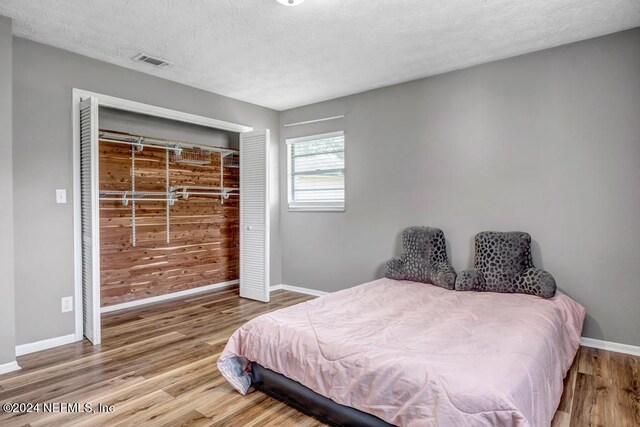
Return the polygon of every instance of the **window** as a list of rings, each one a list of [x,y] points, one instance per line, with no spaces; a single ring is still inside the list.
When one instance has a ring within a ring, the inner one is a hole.
[[[345,201],[345,150],[344,131],[291,139],[287,139],[288,151],[288,198],[289,210],[326,211],[344,211]]]

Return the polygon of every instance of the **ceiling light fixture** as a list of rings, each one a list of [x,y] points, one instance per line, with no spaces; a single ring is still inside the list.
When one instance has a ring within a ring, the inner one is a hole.
[[[297,6],[303,3],[305,1],[303,0],[277,0],[278,2],[279,3],[286,6]]]

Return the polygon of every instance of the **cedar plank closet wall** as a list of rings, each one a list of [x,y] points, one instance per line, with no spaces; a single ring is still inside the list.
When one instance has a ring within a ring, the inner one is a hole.
[[[136,202],[136,246],[132,246],[132,205],[123,206],[121,202],[100,201],[101,303],[103,307],[238,279],[239,275],[239,197],[230,197],[221,204],[220,198],[211,196],[177,201],[170,208],[170,243],[166,242],[166,202]],[[236,148],[237,135],[205,128],[129,113],[100,109],[100,128],[147,136],[178,140],[194,143]],[[124,145],[102,142],[99,147],[100,190],[131,191],[131,147]],[[164,149],[145,147],[142,152],[136,152],[136,191],[166,191],[166,153]],[[211,153],[212,161],[207,165],[182,164],[170,161],[170,185],[220,186],[220,161],[218,153]],[[224,187],[239,188],[239,169],[224,167]]]

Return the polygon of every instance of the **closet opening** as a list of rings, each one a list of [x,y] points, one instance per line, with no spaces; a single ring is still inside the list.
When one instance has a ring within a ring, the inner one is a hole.
[[[101,344],[101,314],[145,305],[239,284],[239,297],[269,301],[269,209],[267,168],[269,132],[242,125],[80,90],[73,89],[74,152],[75,284],[76,341],[86,337],[94,344]]]
[[[236,284],[239,279],[239,133],[220,130],[101,107],[99,111],[99,154],[100,312],[104,313],[155,301],[191,290],[211,289]]]

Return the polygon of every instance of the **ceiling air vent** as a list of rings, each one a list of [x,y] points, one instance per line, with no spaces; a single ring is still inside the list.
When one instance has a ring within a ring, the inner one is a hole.
[[[166,68],[172,65],[172,63],[168,61],[145,54],[141,53],[132,58],[133,60],[155,66],[155,67],[160,68]]]

